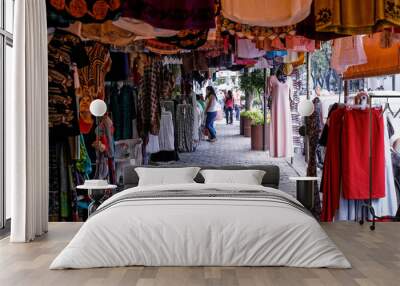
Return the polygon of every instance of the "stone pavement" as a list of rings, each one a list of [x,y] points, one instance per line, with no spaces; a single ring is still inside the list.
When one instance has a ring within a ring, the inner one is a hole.
[[[251,151],[250,139],[240,135],[239,125],[237,121],[232,125],[226,125],[224,121],[218,121],[216,124],[218,141],[214,143],[210,143],[206,141],[202,141],[194,153],[179,153],[180,161],[176,162],[177,165],[196,165],[200,166],[205,165],[252,165],[263,164],[270,165],[270,164],[279,166],[281,171],[281,176],[280,189],[293,195],[295,194],[295,183],[289,180],[289,177],[302,175],[305,170],[305,166],[304,161],[300,155],[295,158],[293,167],[288,160],[279,158],[270,158],[268,152],[260,151]]]

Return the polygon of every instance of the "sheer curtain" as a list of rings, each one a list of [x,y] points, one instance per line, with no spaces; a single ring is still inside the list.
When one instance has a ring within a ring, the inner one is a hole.
[[[7,111],[6,116],[6,134],[7,138],[6,145],[6,186],[11,189],[12,196],[11,225],[11,242],[27,242],[32,240],[46,232],[48,228],[48,101],[47,27],[46,22],[46,5],[45,0],[20,0],[15,2],[15,24],[14,51],[15,63],[13,77],[13,86],[14,93],[6,98]]]

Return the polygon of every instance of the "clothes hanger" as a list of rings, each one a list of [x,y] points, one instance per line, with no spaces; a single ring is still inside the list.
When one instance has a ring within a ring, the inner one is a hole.
[[[399,109],[394,115],[392,112],[393,117],[396,118],[399,116],[400,112],[400,107]]]
[[[394,116],[394,112],[392,110],[390,106],[389,99],[390,98],[386,98],[386,101],[385,106],[382,112],[383,115],[388,109],[390,113],[390,114],[395,117],[397,116]],[[400,108],[399,111],[395,114],[398,114],[400,112]]]

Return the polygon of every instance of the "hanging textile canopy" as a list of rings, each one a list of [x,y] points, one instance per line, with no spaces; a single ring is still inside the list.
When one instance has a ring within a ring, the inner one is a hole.
[[[400,26],[400,0],[334,0],[315,0],[314,12],[316,20],[316,31],[321,32],[331,32],[350,35],[371,33],[380,30],[385,27]]]
[[[135,41],[137,37],[135,33],[129,32],[128,30],[122,29],[114,25],[112,21],[108,21],[101,24],[83,24],[81,28],[81,36],[87,39],[95,40],[100,42],[104,44],[111,44],[117,46],[127,46],[131,44]]]
[[[368,36],[363,37],[363,42],[364,48],[367,58],[367,62],[366,64],[351,66],[344,72],[343,77],[345,79],[352,79],[370,77],[393,74],[400,73],[400,42],[393,42],[390,46],[386,47],[381,45],[382,33],[375,33],[374,35]]]
[[[112,20],[118,18],[121,12],[121,1],[109,0],[64,0],[60,1],[56,0],[46,0],[46,5],[48,18],[48,22],[60,26],[68,26],[68,24],[77,20],[86,23],[101,23],[108,20]]]
[[[176,35],[169,37],[158,38],[159,41],[175,45],[180,48],[183,49],[195,49],[203,45],[207,42],[208,34],[208,29],[204,30],[200,30],[194,29],[192,30],[183,30],[179,31]]]
[[[293,25],[305,19],[311,13],[311,8],[312,0],[245,0],[247,1],[239,0],[222,0],[221,3],[222,9],[222,13],[225,17],[237,22],[256,26],[277,27]]]
[[[358,35],[354,36],[350,36],[337,39],[333,41],[333,48],[331,60],[331,66],[338,74],[342,74],[351,66],[359,65],[367,63],[367,57],[364,50],[363,41],[363,36]]]
[[[119,19],[113,22],[114,25],[120,28],[128,31],[145,38],[166,37],[170,37],[175,35],[180,31],[158,28],[156,28],[149,24],[142,21],[131,18],[124,17],[120,17]]]
[[[215,23],[214,0],[193,0],[189,1],[185,0],[165,0],[161,1],[157,0],[125,0],[122,11],[122,16],[138,19],[147,22],[155,27],[174,30],[193,29],[207,29],[215,27]]]

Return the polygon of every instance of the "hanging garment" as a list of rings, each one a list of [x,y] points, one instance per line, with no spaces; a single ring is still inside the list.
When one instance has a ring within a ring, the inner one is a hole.
[[[112,85],[106,89],[107,96],[109,100],[109,108],[111,112],[112,119],[115,128],[114,137],[115,141],[126,139],[133,139],[133,120],[136,119],[136,107],[134,101],[134,89],[128,85],[125,85],[120,88],[116,85]]]
[[[173,120],[174,125],[175,127],[175,120],[176,116],[175,107],[175,102],[171,100],[164,100],[160,102],[161,107],[166,111],[171,112]]]
[[[84,177],[84,178],[88,179],[90,174],[92,173],[92,163],[86,148],[84,139],[83,135],[79,135],[80,141],[80,159],[76,161],[76,167],[77,171],[81,173]]]
[[[161,87],[158,83],[160,76],[162,66],[161,62],[154,58],[150,58],[150,62],[145,68],[144,75],[141,81],[139,92],[138,105],[138,120],[137,125],[140,137],[142,138],[146,138],[148,133],[155,135],[159,135],[160,121],[160,116],[161,112],[160,103],[159,97],[161,92]]]
[[[252,25],[259,26],[276,27],[293,25],[305,19],[311,13],[311,8],[312,0],[250,0],[246,1],[240,0],[221,0],[222,8],[222,13],[225,17],[237,22]]]
[[[285,37],[285,48],[292,51],[299,52],[314,52],[316,49],[316,44],[315,40],[312,40],[302,36],[295,36],[289,35]]]
[[[104,130],[104,135],[107,141],[107,152],[106,154],[108,162],[108,171],[109,169],[108,179],[109,183],[114,184],[116,183],[115,170],[115,143],[113,135],[114,135],[114,127],[111,118],[107,115],[103,117],[102,123]]]
[[[59,192],[61,188],[60,184],[60,180],[59,159],[60,158],[59,145],[61,143],[54,142],[50,139],[49,146],[49,221],[59,221],[60,213],[60,194]]]
[[[96,134],[98,134],[98,142],[102,144],[102,148],[97,150],[96,155],[96,165],[95,178],[98,179],[107,180],[111,183],[116,183],[115,172],[115,166],[114,162],[115,154],[115,145],[114,141],[113,136],[114,129],[112,120],[106,115],[101,120],[99,124],[96,128]]]
[[[126,30],[122,29],[118,26],[114,25],[112,21],[107,21],[102,24],[83,24],[81,30],[81,36],[89,40],[95,40],[100,42],[104,44],[110,44],[116,46],[126,47],[134,42],[136,38],[136,34]]]
[[[133,33],[138,36],[138,39],[149,39],[159,37],[168,37],[176,35],[180,31],[158,28],[154,27],[151,25],[145,22],[131,18],[121,17],[117,21],[113,22],[114,25],[122,29]]]
[[[285,36],[290,34],[294,34],[296,29],[296,25],[273,27],[256,26],[252,25],[242,24],[231,20],[220,15],[217,19],[221,26],[221,32],[229,32],[230,35],[235,35],[240,38],[246,38],[250,40],[255,40],[258,45],[264,45],[264,50],[268,50],[271,49],[271,39],[274,39],[278,37],[284,38]],[[262,42],[266,39],[265,43]]]
[[[75,92],[73,74],[73,64],[75,63],[78,68],[83,68],[89,64],[89,60],[80,38],[73,34],[60,30],[56,30],[53,37],[48,45],[48,61],[49,91],[48,100],[50,137],[54,136],[63,138],[67,136],[74,136],[79,135],[78,112],[77,102]]]
[[[179,31],[176,35],[169,37],[161,37],[157,39],[161,42],[170,44],[182,49],[186,49],[191,50],[196,49],[204,45],[207,41],[208,34],[209,30],[207,29],[199,30],[195,29],[197,30],[185,30]]]
[[[339,207],[341,188],[341,176],[342,140],[343,118],[345,112],[345,108],[340,108],[336,109],[332,109],[329,119],[329,124],[326,150],[320,190],[323,194],[323,199],[321,217],[321,221],[332,221]]]
[[[171,68],[167,66],[163,66],[162,71],[162,92],[160,96],[162,99],[166,100],[170,99],[173,95],[173,91],[175,87],[175,81],[176,79],[172,69]]]
[[[153,39],[149,39],[145,41],[145,48],[151,52],[156,54],[163,55],[175,55],[180,53],[181,51],[178,47],[172,44],[166,43],[164,43],[158,40]]]
[[[159,137],[160,136],[156,135],[149,134],[147,146],[146,144],[146,152],[147,154],[151,154],[156,153],[160,151]]]
[[[215,27],[214,10],[214,0],[166,0],[162,1],[152,0],[126,0],[123,9],[123,17],[126,17],[138,19],[148,23],[156,27],[175,30],[192,29],[206,29]]]
[[[193,115],[193,140],[196,144],[199,143],[200,139],[200,129],[202,122],[202,118],[201,116],[202,112],[199,107],[196,99],[196,95],[193,91],[192,93],[192,97]]]
[[[351,66],[360,65],[367,63],[367,59],[363,44],[363,36],[351,36],[334,40],[331,61],[331,66],[337,73],[342,74]]]
[[[346,36],[344,33],[340,34],[332,32],[320,32],[316,31],[316,18],[314,12],[314,7],[315,7],[314,3],[315,1],[314,0],[311,6],[311,11],[312,11],[309,16],[302,21],[297,24],[296,27],[296,35],[301,36],[303,36],[309,39],[317,40],[322,41],[327,41]]]
[[[374,33],[376,34],[365,36],[363,38],[363,46],[367,59],[364,64],[362,64],[355,66],[349,67],[343,75],[343,79],[352,79],[368,77],[374,77],[384,75],[395,74],[400,73],[400,42],[394,42],[391,47],[386,48],[382,48],[381,43],[381,33]]]
[[[271,76],[269,84],[270,90],[270,94],[272,98],[271,116],[270,137],[270,157],[284,157],[288,158],[294,156],[292,129],[292,121],[290,109],[290,98],[293,91],[293,85],[290,76],[284,83],[279,81],[276,76]]]
[[[342,175],[343,197],[347,199],[369,199],[369,169],[370,165],[369,160],[370,146],[369,131],[369,109],[362,110],[358,109],[347,109],[344,115],[343,121],[342,154]],[[372,145],[372,171],[373,177],[372,198],[381,198],[385,197],[385,172],[384,141],[384,132],[383,119],[381,115],[381,110],[373,108],[372,113]]]
[[[259,58],[264,56],[266,52],[262,50],[257,49],[255,43],[247,39],[237,39],[237,56],[240,58],[246,59],[250,59]]]
[[[177,146],[179,152],[193,152],[193,131],[194,133],[193,126],[193,106],[188,104],[178,104],[176,112]]]
[[[46,0],[48,22],[48,26],[61,26],[58,24],[69,23],[77,20],[85,23],[102,22],[115,19],[119,17],[121,10],[121,3],[124,1],[106,0],[64,0],[60,1],[54,0]]]
[[[338,0],[334,1],[330,0],[316,0],[315,3],[316,31],[321,32],[332,32],[342,34],[354,35],[359,34],[370,34],[384,27],[396,26],[400,26],[400,19],[398,15],[398,9],[399,2],[396,0]]]
[[[159,143],[160,151],[170,151],[175,150],[175,137],[173,121],[172,117],[172,113],[168,111],[164,111],[161,113],[160,128],[159,139]]]
[[[115,160],[116,166],[115,171],[117,183],[123,183],[122,180],[125,167],[132,165],[137,166],[141,166],[143,162],[142,149],[142,139],[128,139],[126,140],[115,141]]]
[[[299,133],[299,129],[302,124],[302,121],[298,111],[298,106],[300,102],[300,95],[302,88],[302,84],[301,75],[299,69],[294,69],[294,70],[291,76],[292,77],[293,85],[293,94],[291,104],[291,110],[293,130],[293,137],[294,149],[296,153],[302,153],[304,144],[303,143],[303,138]]]
[[[106,74],[110,71],[111,65],[111,60],[109,50],[107,46],[95,41],[90,41],[85,43],[85,49],[90,61],[90,65],[79,69],[79,79],[83,95],[88,96],[92,99],[98,99],[105,100],[105,78]]]
[[[110,52],[111,62],[111,66],[110,70],[107,74],[105,80],[108,81],[123,81],[128,80],[129,76],[129,58],[127,53],[121,52],[116,52],[112,51],[114,52]]]
[[[308,149],[309,156],[307,170],[307,176],[313,177],[317,177],[317,166],[316,153],[320,135],[323,126],[322,117],[322,106],[321,102],[319,98],[314,98],[313,101],[314,107],[314,111],[311,115],[306,118],[306,128],[309,141],[309,151]],[[316,218],[319,218],[321,214],[321,205],[318,187],[318,183],[315,181],[314,196],[314,207],[311,211]]]
[[[385,142],[385,197],[378,199],[372,199],[372,205],[374,208],[376,216],[395,216],[398,208],[398,201],[396,193],[396,189],[394,180],[392,160],[390,148],[390,143],[387,125],[385,124],[384,132]],[[364,204],[364,201],[348,200],[343,198],[341,194],[340,201],[340,205],[335,218],[337,220],[349,220],[358,221],[362,217],[361,208],[362,204]],[[387,116],[384,116],[385,121]]]
[[[266,54],[267,59],[274,59],[276,57],[283,57],[287,55],[288,53],[288,51],[284,50],[281,51],[277,50],[275,51],[268,51]]]
[[[79,123],[80,127],[80,131],[83,137],[85,147],[91,162],[93,165],[96,161],[96,151],[94,147],[94,143],[96,142],[96,125],[95,120],[90,114],[89,120],[85,120],[84,116],[81,116],[80,119]],[[91,173],[89,173],[90,177]]]

